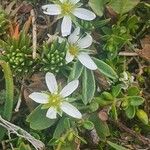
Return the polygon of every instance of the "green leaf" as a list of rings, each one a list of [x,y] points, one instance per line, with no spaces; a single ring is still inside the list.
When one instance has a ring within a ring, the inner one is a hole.
[[[140,1],[141,0],[111,0],[109,4],[116,13],[117,11],[117,13],[122,15],[123,14],[128,12],[136,6]]]
[[[106,0],[89,0],[89,5],[96,14],[96,15],[101,16],[103,15],[104,9],[104,5],[106,2]]]
[[[110,105],[114,102],[112,101],[108,101],[104,99],[101,97],[95,97],[94,100],[95,103],[96,101],[99,105],[99,106],[103,107],[104,106]]]
[[[93,59],[97,66],[99,71],[106,76],[112,79],[117,79],[118,77],[115,71],[107,64],[105,62],[95,58],[93,58]]]
[[[110,136],[110,133],[109,128],[106,122],[104,122],[101,120],[100,119],[96,113],[92,114],[89,119],[89,120],[93,122],[94,126],[99,137],[102,141],[105,141],[106,139],[106,137]]]
[[[136,113],[136,114],[139,119],[140,121],[141,119],[141,123],[142,122],[146,125],[148,125],[148,121],[149,122],[147,113],[143,110],[142,109],[138,109]]]
[[[90,103],[94,96],[95,90],[96,90],[95,83],[94,75],[92,71],[88,69],[84,68],[82,76],[82,98],[83,102],[85,105],[89,103]]]
[[[130,105],[134,106],[138,106],[142,104],[143,104],[144,100],[145,99],[139,96],[129,96],[128,98],[127,96],[128,102],[129,100]]]
[[[115,99],[111,94],[111,93],[105,91],[101,94],[102,98],[103,98],[107,101],[113,101]]]
[[[133,86],[129,88],[127,92],[129,96],[136,96],[140,94],[140,89],[139,91],[138,87]]]
[[[118,116],[117,111],[115,104],[113,104],[111,108],[111,113],[112,117],[116,120],[118,120]]]
[[[127,22],[127,28],[132,31],[134,32],[138,27],[138,25],[137,25],[139,21],[138,17],[135,15],[134,15],[130,17]]]
[[[110,141],[107,141],[108,144],[116,150],[130,150],[126,148],[117,144]]]
[[[130,119],[134,118],[135,114],[135,107],[133,106],[128,106],[127,110],[126,108],[125,111],[125,112],[128,118]]]
[[[57,139],[61,137],[61,134],[65,132],[66,130],[70,128],[70,123],[68,118],[61,118],[58,123],[53,135],[53,138]]]
[[[121,85],[119,84],[113,87],[112,88],[112,94],[115,98],[116,97],[120,94],[121,90]]]
[[[86,120],[85,122],[84,120],[83,127],[88,130],[92,130],[94,127],[94,126],[93,122],[92,122],[88,120]]]
[[[53,125],[56,121],[56,119],[54,120],[52,120],[46,117],[46,114],[47,110],[45,109],[41,109],[42,105],[40,105],[35,109],[33,110],[27,118],[26,121],[30,123],[30,127],[35,130],[42,130],[47,128]]]
[[[107,19],[101,20],[97,20],[94,22],[93,23],[94,27],[97,28],[101,28],[105,26],[109,23],[111,19],[109,18]]]
[[[83,65],[78,61],[74,63],[73,67],[69,76],[68,82],[69,81],[71,81],[79,78],[83,70]]]
[[[91,112],[94,112],[98,110],[99,108],[99,104],[93,100],[94,101],[90,103],[89,108]]]
[[[31,147],[30,146],[25,144],[23,142],[18,146],[20,147],[15,150],[31,150]]]

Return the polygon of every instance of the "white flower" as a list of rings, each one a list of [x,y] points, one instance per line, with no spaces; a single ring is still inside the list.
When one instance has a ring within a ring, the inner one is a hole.
[[[132,76],[128,73],[125,71],[122,73],[121,74],[121,78],[120,76],[119,81],[123,82],[122,83],[122,88],[126,90],[127,88],[128,90],[128,88],[134,81],[134,76]]]
[[[57,82],[55,76],[51,73],[47,72],[45,77],[46,83],[48,88],[50,92],[51,93],[46,93],[34,92],[28,96],[37,103],[43,104],[42,108],[44,109],[48,109],[46,116],[51,119],[53,119],[57,118],[57,113],[60,115],[62,115],[62,111],[63,111],[67,114],[75,118],[81,119],[82,117],[81,113],[78,110],[78,109],[69,103],[68,104],[66,96],[67,97],[71,94],[77,89],[79,82],[80,81],[76,80],[72,81],[65,86],[61,91],[61,92],[58,91],[58,87]]]
[[[83,8],[78,8],[81,6],[78,2],[81,0],[58,0],[58,1],[54,3],[56,4],[50,4],[44,5],[42,6],[43,12],[44,13],[48,15],[59,15],[60,18],[63,17],[62,24],[61,23],[61,28],[62,36],[66,36],[70,35],[72,26],[72,20],[74,17],[74,16],[84,20],[88,20],[89,21],[95,19],[96,15],[92,12],[88,10]]]
[[[68,50],[66,54],[66,58],[65,58],[67,62],[68,63],[72,61],[76,56],[78,60],[86,67],[91,70],[96,70],[97,68],[96,64],[94,62],[90,57],[88,53],[88,50],[85,49],[88,48],[92,43],[92,38],[88,33],[85,37],[81,38],[80,37],[80,29],[78,26],[74,31],[68,38]]]

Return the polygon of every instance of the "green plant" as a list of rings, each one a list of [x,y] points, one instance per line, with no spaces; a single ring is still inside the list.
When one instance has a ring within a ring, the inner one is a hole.
[[[2,60],[0,60],[0,65],[2,66],[4,74],[6,87],[6,95],[4,104],[4,108],[2,114],[2,115],[5,119],[10,120],[12,115],[13,103],[14,93],[14,89],[13,78],[12,73],[10,67],[8,63]],[[2,140],[5,134],[6,130],[4,128],[0,127],[1,132],[0,135],[0,140]]]
[[[0,36],[4,35],[5,33],[6,35],[6,31],[8,28],[8,23],[7,16],[3,10],[0,10]]]
[[[66,43],[65,41],[61,42],[60,43],[58,39],[54,41],[50,44],[46,43],[44,43],[41,52],[42,50],[42,53],[39,61],[40,61],[41,66],[40,71],[48,72],[49,71],[54,73],[58,73],[66,64],[65,60],[66,50]]]
[[[32,67],[32,72],[34,68],[32,66],[33,65],[32,54],[30,37],[25,33],[23,32],[17,33],[13,35],[8,37],[6,40],[0,41],[0,46],[3,50],[3,56],[0,56],[7,62],[8,62],[11,68],[14,75],[21,75],[28,74],[30,71],[31,67]]]
[[[138,111],[138,107],[143,104],[144,100],[144,98],[140,96],[140,92],[138,88],[134,86],[129,87],[129,89],[127,90],[122,90],[123,86],[121,84],[117,84],[119,85],[112,87],[112,88],[111,92],[107,92],[105,91],[99,96],[101,97],[96,97],[95,100],[101,107],[106,106],[110,106],[110,113],[112,117],[116,120],[118,119],[118,115],[117,106],[120,109],[124,110],[127,117],[130,119],[134,118],[137,111]]]
[[[105,35],[103,37],[104,42],[106,42],[103,47],[104,50],[108,51],[113,54],[115,58],[116,56],[118,51],[125,45],[131,45],[131,41],[134,39],[132,35],[133,34],[137,31],[138,27],[138,17],[134,15],[135,16],[127,17],[127,15],[123,15],[125,16],[121,16],[115,25],[113,25],[111,29],[108,27],[106,27],[102,28],[102,32],[103,31]]]

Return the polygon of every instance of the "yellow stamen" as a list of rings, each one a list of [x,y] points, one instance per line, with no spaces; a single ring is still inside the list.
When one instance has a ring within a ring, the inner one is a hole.
[[[48,103],[43,105],[42,108],[46,109],[52,107],[59,108],[61,103],[63,99],[59,94],[53,94],[49,95],[49,102]]]
[[[62,14],[66,15],[70,13],[71,13],[71,12],[74,7],[71,3],[63,3],[61,6]]]
[[[69,51],[71,55],[76,56],[78,53],[78,47],[74,45],[70,45],[69,47]]]

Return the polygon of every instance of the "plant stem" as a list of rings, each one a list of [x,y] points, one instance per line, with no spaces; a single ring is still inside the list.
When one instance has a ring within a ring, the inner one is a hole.
[[[61,150],[62,145],[65,141],[68,136],[68,135],[70,132],[70,130],[65,133],[67,134],[65,134],[60,138],[60,142],[59,142],[57,147],[56,150]]]
[[[13,76],[11,70],[9,66],[9,64],[2,60],[0,60],[0,65],[2,66],[4,74],[5,80],[6,95],[6,99],[5,101],[3,115],[2,113],[3,118],[7,119],[6,120],[10,121],[12,114],[13,105],[14,89],[13,80]],[[2,127],[0,127],[0,142],[3,138],[5,134],[6,130],[7,129],[5,129]]]

